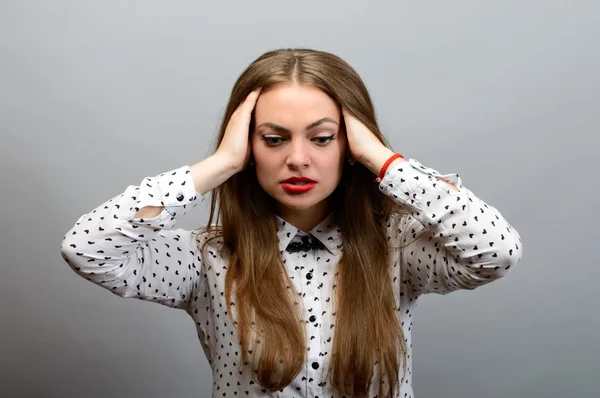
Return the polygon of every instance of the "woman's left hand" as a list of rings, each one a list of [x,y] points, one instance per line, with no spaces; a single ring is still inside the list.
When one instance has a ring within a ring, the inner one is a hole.
[[[342,112],[346,128],[346,132],[348,143],[348,150],[352,156],[351,165],[358,161],[364,164],[366,160],[366,155],[376,152],[382,147],[385,147],[381,141],[376,137],[374,133],[367,128],[360,120],[350,114],[348,110],[344,107],[342,107]]]

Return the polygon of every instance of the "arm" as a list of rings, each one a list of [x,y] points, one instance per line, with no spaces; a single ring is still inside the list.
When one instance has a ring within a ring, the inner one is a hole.
[[[458,174],[442,175],[433,169],[425,167],[415,160],[397,159],[391,164],[379,185],[380,190],[399,204],[405,206],[411,213],[399,227],[402,232],[400,245],[410,244],[403,249],[401,264],[412,287],[416,293],[433,292],[443,294],[459,289],[473,289],[501,277],[522,258],[522,241],[520,235],[502,216],[499,211],[475,196],[471,191],[464,187]],[[393,152],[384,146],[385,150],[376,151],[368,164],[373,173],[378,175],[379,169]]]
[[[194,235],[189,231],[175,228],[177,221],[185,215],[190,205],[195,206],[204,199],[201,194],[216,187],[232,172],[227,162],[218,158],[210,157],[192,166],[184,166],[157,176],[144,178],[139,186],[129,185],[124,192],[103,203],[92,211],[80,217],[64,237],[61,246],[61,255],[77,274],[121,297],[132,297],[182,309],[187,308],[195,288],[204,281],[204,275],[195,260],[199,252]]]

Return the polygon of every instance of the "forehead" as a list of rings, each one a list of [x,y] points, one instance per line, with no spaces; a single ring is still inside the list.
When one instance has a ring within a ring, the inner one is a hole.
[[[314,86],[288,83],[279,83],[261,92],[255,107],[255,118],[258,123],[267,121],[292,124],[297,123],[311,122],[324,117],[330,117],[336,121],[340,121],[341,111],[338,104],[324,92],[320,89]]]

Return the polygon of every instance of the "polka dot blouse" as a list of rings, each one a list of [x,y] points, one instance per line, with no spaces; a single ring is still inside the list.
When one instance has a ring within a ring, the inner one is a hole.
[[[222,241],[216,238],[205,250],[206,264],[201,261],[200,250],[206,234],[176,228],[177,221],[185,216],[187,210],[205,199],[195,189],[188,165],[156,176],[144,178],[138,186],[130,185],[120,194],[80,217],[62,240],[61,255],[77,274],[121,297],[145,300],[184,310],[191,316],[196,325],[200,343],[213,370],[212,397],[337,397],[326,380],[335,326],[335,316],[331,310],[334,269],[341,255],[342,237],[333,220],[333,213],[309,231],[302,231],[277,216],[279,247],[286,268],[304,304],[307,335],[308,360],[296,379],[282,390],[271,393],[253,381],[247,371],[239,372],[240,347],[236,332],[226,312],[224,285],[227,262],[214,246]],[[397,306],[407,343],[408,369],[399,397],[413,397],[411,363],[411,340],[412,318],[418,297],[425,293],[446,294],[459,289],[473,289],[500,278],[522,258],[522,244],[519,234],[494,207],[488,205],[463,186],[459,174],[442,175],[412,159],[390,168],[379,184],[380,192],[408,208],[410,215],[400,218],[397,224],[386,222],[389,237],[394,237],[394,229],[400,232],[393,246],[405,246],[401,256],[391,256],[390,265]],[[154,218],[133,218],[143,206],[164,206],[164,210]],[[378,395],[374,378],[370,397]],[[459,191],[452,190],[444,181],[455,185]],[[404,268],[404,280],[399,274]]]

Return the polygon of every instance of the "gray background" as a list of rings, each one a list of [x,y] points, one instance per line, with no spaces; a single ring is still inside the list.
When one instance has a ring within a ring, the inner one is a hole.
[[[594,1],[430,1],[426,2],[274,1],[237,2],[163,1],[1,1],[0,6],[0,142],[2,223],[0,293],[0,397],[210,397],[212,372],[198,342],[193,322],[184,312],[141,301],[121,299],[77,276],[60,257],[61,239],[81,215],[146,177],[206,158],[233,82],[246,65],[265,51],[281,47],[310,47],[334,52],[356,67],[371,91],[383,129],[395,149],[443,173],[459,172],[466,187],[501,212],[524,238],[524,258],[506,278],[475,291],[422,297],[414,327],[414,378],[416,397],[598,397],[596,385],[600,372],[599,313],[595,291],[600,274],[595,252],[598,247],[598,143],[600,71],[600,6]],[[207,221],[208,206],[198,206],[178,225],[191,230]]]

